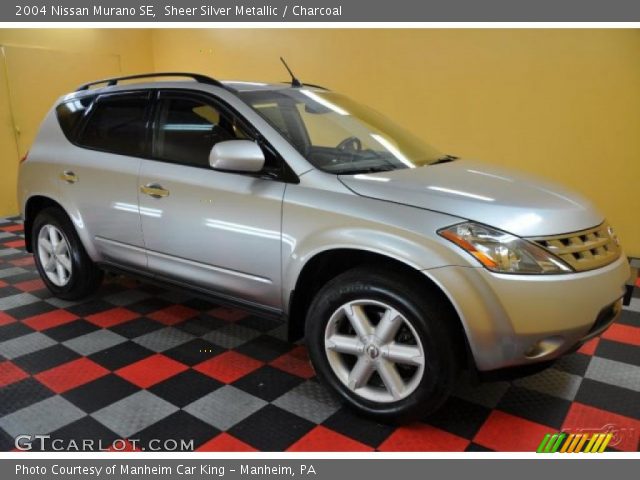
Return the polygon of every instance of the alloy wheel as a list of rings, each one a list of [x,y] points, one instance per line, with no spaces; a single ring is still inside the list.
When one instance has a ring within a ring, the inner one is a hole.
[[[425,356],[422,343],[414,327],[406,317],[393,307],[380,301],[363,299],[346,303],[337,309],[330,318],[325,330],[325,352],[331,368],[340,381],[350,390],[366,400],[387,403],[399,401],[411,395],[420,383],[424,374]]]

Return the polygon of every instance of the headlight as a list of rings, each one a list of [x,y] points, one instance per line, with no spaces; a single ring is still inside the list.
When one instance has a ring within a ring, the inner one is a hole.
[[[547,274],[568,273],[573,271],[571,267],[548,251],[528,241],[502,231],[483,225],[470,222],[465,222],[438,231],[438,234],[454,243],[472,255],[488,269],[495,272],[502,273],[535,274]]]

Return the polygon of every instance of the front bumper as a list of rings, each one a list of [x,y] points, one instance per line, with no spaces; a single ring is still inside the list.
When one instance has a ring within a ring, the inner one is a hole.
[[[630,273],[627,258],[623,255],[614,262],[597,270],[563,275],[528,275],[496,274],[482,268],[450,266],[423,271],[426,275],[443,289],[460,316],[478,371],[486,371],[551,360],[574,349],[578,345],[603,332],[619,315],[626,282]]]

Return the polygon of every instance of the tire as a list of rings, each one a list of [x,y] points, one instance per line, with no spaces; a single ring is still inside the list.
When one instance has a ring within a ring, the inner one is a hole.
[[[103,273],[89,257],[80,240],[72,223],[64,211],[56,207],[48,207],[37,214],[32,226],[32,247],[36,266],[41,277],[46,286],[53,295],[61,299],[70,300],[80,299],[88,296],[97,290],[102,283]],[[54,254],[50,253],[56,248],[59,250]],[[53,247],[52,243],[56,243],[57,247]],[[59,273],[60,265],[63,271]]]
[[[439,292],[427,289],[412,274],[359,267],[341,274],[329,282],[317,293],[308,310],[305,327],[306,340],[310,358],[320,380],[336,392],[347,405],[368,416],[384,422],[403,422],[423,417],[436,411],[450,395],[458,375],[460,342],[456,334],[457,317]],[[360,326],[363,314],[369,325],[354,327],[354,322]]]

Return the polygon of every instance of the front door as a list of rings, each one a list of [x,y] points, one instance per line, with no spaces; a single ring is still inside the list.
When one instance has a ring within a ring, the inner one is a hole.
[[[281,270],[281,213],[285,184],[279,181],[254,175],[216,171],[211,169],[208,162],[210,150],[219,141],[250,138],[230,112],[209,98],[195,94],[168,91],[160,93],[153,124],[152,159],[142,160],[139,180],[141,221],[150,270],[157,275],[193,286],[213,290],[222,295],[277,309],[281,308],[280,282]]]

